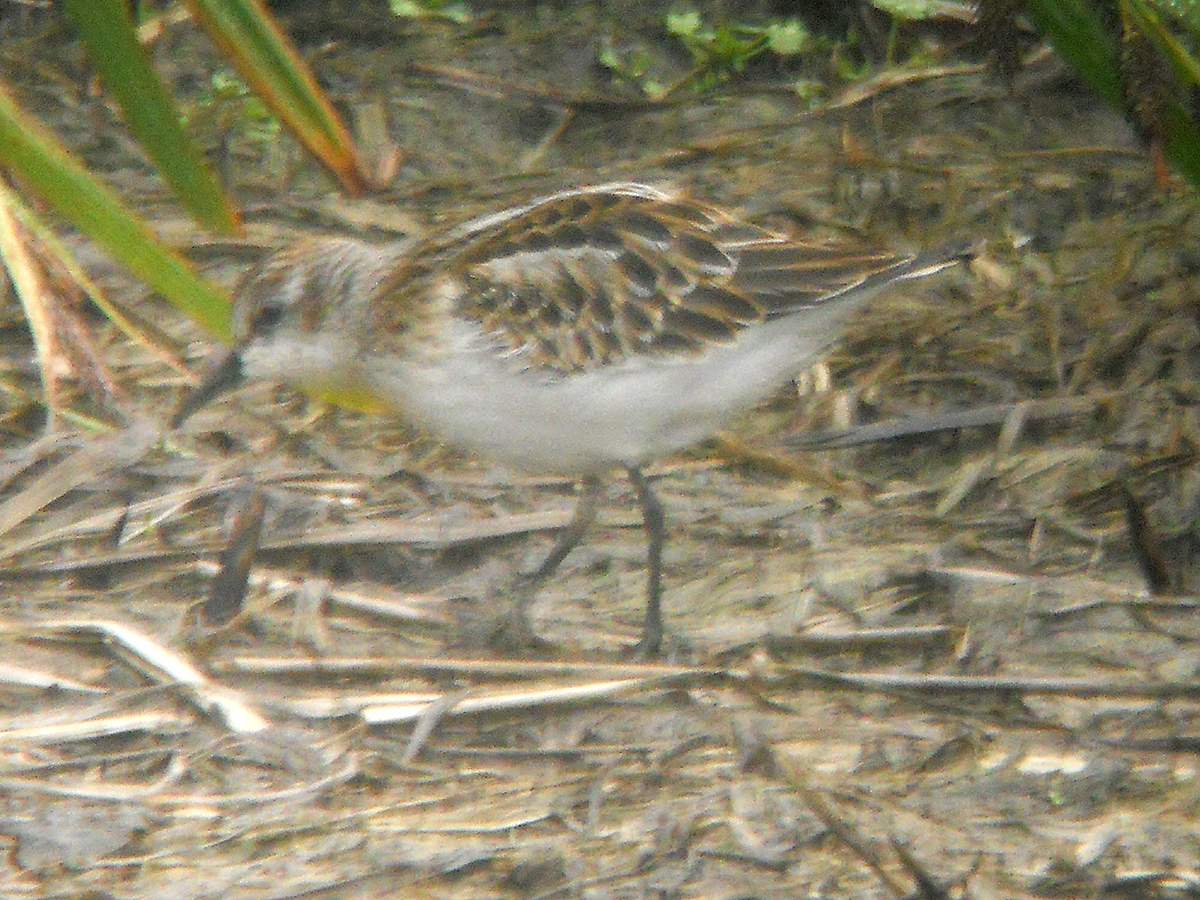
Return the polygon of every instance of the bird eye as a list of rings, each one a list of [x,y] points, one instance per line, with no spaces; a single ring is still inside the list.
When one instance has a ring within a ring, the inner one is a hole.
[[[250,333],[254,335],[261,335],[268,334],[278,326],[284,317],[284,306],[277,304],[265,304],[252,315],[250,323]]]

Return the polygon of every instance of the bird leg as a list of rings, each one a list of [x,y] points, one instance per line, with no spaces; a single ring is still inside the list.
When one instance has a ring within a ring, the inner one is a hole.
[[[532,646],[544,646],[545,642],[535,635],[529,623],[527,608],[540,587],[556,570],[569,553],[577,546],[596,519],[601,491],[601,479],[596,476],[587,476],[582,481],[580,494],[571,520],[558,534],[549,554],[534,572],[519,577],[512,590],[513,596],[511,607],[498,621],[487,642],[490,646],[508,649]]]
[[[665,514],[663,504],[653,491],[649,482],[637,467],[629,467],[628,474],[641,509],[647,540],[647,605],[642,637],[634,648],[636,654],[649,657],[657,656],[661,649],[663,634],[661,604],[662,578],[661,574],[662,554],[665,537]]]
[[[529,581],[536,587],[555,572],[567,555],[578,545],[586,533],[595,522],[601,490],[601,480],[596,476],[587,476],[582,479],[580,496],[572,518],[568,525],[560,531],[550,552],[535,572],[528,576]]]
[[[550,552],[535,571],[519,579],[513,590],[514,597],[511,608],[501,619],[488,641],[491,646],[509,648],[545,644],[533,633],[528,620],[527,607],[541,585],[554,573],[565,558],[580,542],[596,518],[601,490],[600,478],[588,475],[582,482],[580,495],[571,521],[560,531]],[[632,650],[638,656],[655,657],[661,652],[663,629],[661,605],[662,581],[662,556],[665,539],[665,509],[643,473],[637,467],[629,467],[628,474],[641,510],[647,541],[647,603],[642,636]]]

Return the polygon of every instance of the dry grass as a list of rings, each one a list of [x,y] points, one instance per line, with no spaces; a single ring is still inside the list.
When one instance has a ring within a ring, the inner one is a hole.
[[[505,101],[418,80],[387,96],[410,159],[395,193],[406,215],[463,217],[515,193],[630,174],[673,180],[777,224],[828,229],[845,222],[872,238],[910,246],[965,232],[980,237],[980,260],[919,295],[888,299],[854,324],[809,391],[778,398],[731,437],[654,469],[672,520],[666,567],[668,626],[689,648],[661,666],[625,665],[619,650],[637,635],[644,586],[640,527],[629,499],[613,490],[596,531],[533,606],[536,629],[557,648],[551,659],[495,659],[461,648],[462,636],[569,516],[570,484],[503,472],[453,455],[397,423],[329,409],[265,386],[201,413],[182,435],[160,431],[185,384],[151,354],[93,323],[130,429],[39,438],[28,339],[9,329],[0,350],[8,397],[0,504],[0,582],[3,586],[0,761],[3,896],[232,897],[1182,897],[1200,892],[1200,851],[1194,832],[1197,610],[1186,590],[1195,508],[1200,301],[1193,198],[1179,185],[1161,187],[1121,126],[1042,66],[1011,92],[992,88],[972,66],[860,90],[807,117],[782,93],[736,95],[717,105],[584,113],[539,135]],[[196,623],[231,521],[251,489],[265,498],[266,532],[241,618],[216,633]],[[1132,510],[1146,517],[1176,592],[1150,597],[1127,532]],[[265,184],[279,231],[319,205]],[[781,434],[840,429],[841,449],[798,452]],[[138,308],[182,344],[191,330],[145,298]],[[507,178],[479,174],[513,171],[536,148],[540,172]],[[136,302],[136,289],[100,268],[97,277]],[[887,422],[888,440],[860,427]]]

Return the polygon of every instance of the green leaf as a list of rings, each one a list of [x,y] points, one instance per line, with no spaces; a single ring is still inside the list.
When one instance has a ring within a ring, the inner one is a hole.
[[[1200,65],[1195,56],[1162,21],[1155,11],[1151,8],[1154,4],[1144,4],[1138,0],[1126,0],[1125,9],[1143,33],[1152,38],[1159,49],[1173,66],[1178,76],[1185,81],[1195,85],[1200,85]]]
[[[667,13],[665,20],[665,25],[667,32],[681,38],[689,38],[697,35],[702,24],[702,20],[699,11],[693,7],[678,7]]]
[[[1149,5],[1164,13],[1171,15],[1195,31],[1200,28],[1200,0],[1148,0]]]
[[[1115,39],[1103,26],[1091,5],[1077,0],[1025,0],[1023,6],[1037,29],[1046,36],[1086,82],[1108,102],[1120,108],[1123,101],[1119,70],[1120,51]]]
[[[919,21],[934,18],[942,14],[946,5],[945,0],[872,0],[872,5],[881,10],[897,18],[912,21]]]
[[[769,24],[765,29],[768,45],[773,52],[781,56],[795,55],[801,53],[810,48],[812,44],[811,35],[798,20],[789,20],[785,22]]]
[[[460,2],[438,2],[438,0],[391,0],[390,5],[391,12],[397,17],[409,19],[438,18],[445,19],[460,25],[466,25],[471,21],[472,15],[466,5]]]
[[[154,71],[139,41],[125,0],[64,0],[64,8],[83,38],[90,60],[100,73],[106,87],[120,104],[128,126],[179,198],[198,222],[215,231],[230,233],[237,230],[237,214],[209,170],[203,158],[181,125],[173,100]]]
[[[1112,32],[1098,8],[1081,0],[1024,0],[1025,11],[1038,29],[1046,36],[1075,69],[1082,79],[1114,107],[1125,110],[1126,104],[1121,78],[1121,51],[1117,35]],[[1163,104],[1162,120],[1166,155],[1193,186],[1200,186],[1200,129],[1194,115],[1178,101],[1170,98],[1169,88],[1163,86],[1167,94]],[[1186,79],[1190,64],[1186,53],[1170,58],[1173,65]],[[1123,9],[1136,15],[1139,5],[1136,0],[1124,0]],[[1146,33],[1160,38],[1164,31],[1151,28]],[[1139,25],[1145,26],[1149,20],[1139,16]],[[1170,51],[1171,41],[1164,44]]]
[[[0,87],[0,165],[20,179],[22,186],[34,191],[124,266],[185,313],[223,339],[229,339],[229,297],[198,275],[187,262],[165,248],[154,233],[105,186],[85,171],[37,120],[21,110],[7,91]]]
[[[359,164],[353,140],[294,47],[275,21],[255,0],[186,0],[196,18],[223,50],[240,74],[308,149],[337,177],[346,191],[352,194],[361,193],[368,181]]]

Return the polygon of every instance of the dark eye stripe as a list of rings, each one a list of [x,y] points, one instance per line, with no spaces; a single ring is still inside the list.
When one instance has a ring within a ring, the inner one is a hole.
[[[264,304],[251,316],[249,329],[251,334],[262,335],[270,332],[282,321],[284,314],[284,308],[277,304]]]

